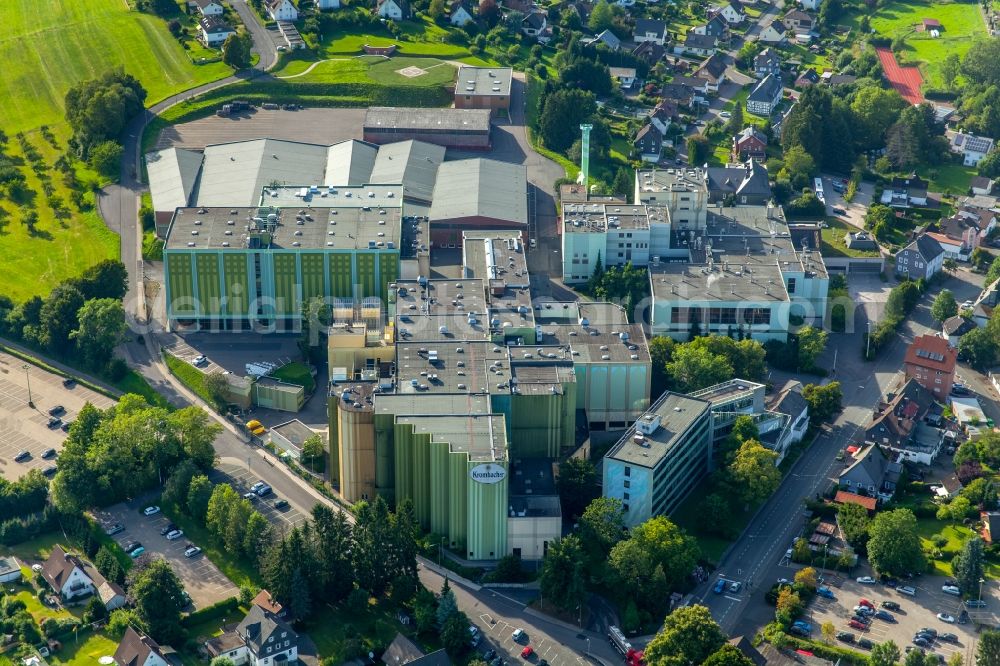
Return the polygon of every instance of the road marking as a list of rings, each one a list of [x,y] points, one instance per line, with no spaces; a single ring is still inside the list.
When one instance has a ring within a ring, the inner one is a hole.
[[[739,602],[743,600],[741,598],[733,597],[728,595],[724,595],[725,598],[735,602]]]

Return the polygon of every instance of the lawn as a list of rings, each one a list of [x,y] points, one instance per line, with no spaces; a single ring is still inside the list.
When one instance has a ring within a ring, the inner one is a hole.
[[[22,582],[8,584],[7,588],[14,591],[14,597],[25,604],[26,609],[39,624],[46,618],[65,619],[78,616],[62,608],[53,608],[43,605],[37,596],[35,587],[23,581],[30,581],[34,575],[28,566],[21,566]]]
[[[977,3],[953,2],[939,2],[929,3],[918,0],[892,0],[884,4],[880,3],[870,23],[872,30],[889,38],[905,37],[907,47],[897,55],[902,64],[920,64],[926,86],[933,88],[944,88],[944,83],[940,73],[940,64],[952,53],[962,57],[975,39],[987,36],[986,29]],[[936,40],[928,32],[917,32],[915,28],[923,18],[938,19],[944,29]]]
[[[53,546],[61,543],[65,543],[65,538],[59,531],[53,531],[13,546],[7,547],[2,551],[13,555],[23,562],[28,561],[44,561],[47,557]]]
[[[968,192],[972,177],[976,175],[977,171],[975,167],[965,166],[958,163],[929,167],[926,172],[929,180],[928,190],[946,194],[963,195]]]
[[[169,370],[173,374],[190,390],[207,402],[212,402],[205,389],[204,380],[205,376],[203,372],[189,363],[178,358],[164,351],[164,358]]]
[[[425,17],[417,20],[402,21],[397,24],[401,32],[400,38],[396,38],[386,30],[379,30],[360,34],[355,32],[337,31],[324,38],[319,47],[320,58],[361,53],[365,45],[382,47],[397,44],[397,53],[402,56],[431,56],[451,58],[460,58],[472,56],[467,47],[459,44],[448,44],[443,41],[448,31],[435,23],[430,19]]]
[[[100,631],[88,634],[84,631],[82,635],[75,638],[69,637],[62,639],[62,650],[48,657],[47,662],[53,666],[94,666],[101,657],[114,655],[119,643]]]
[[[345,653],[348,641],[360,639],[364,654],[370,651],[380,652],[391,642],[397,632],[402,632],[419,644],[423,643],[413,636],[396,620],[394,608],[384,599],[372,599],[366,612],[359,613],[348,610],[342,606],[332,607],[328,605],[317,612],[306,625],[306,631],[315,643],[317,647],[318,654],[337,663],[346,662]],[[439,647],[439,645],[428,646],[424,645],[428,652]]]
[[[704,498],[715,490],[706,478],[671,515],[672,520],[696,540],[703,559],[714,564],[718,563],[735,538],[729,539],[707,530],[704,514],[701,510],[701,505]],[[738,536],[744,530],[756,511],[756,507],[752,507],[744,512],[731,511],[717,519],[726,523],[726,528],[730,533]]]
[[[123,379],[115,383],[115,387],[124,392],[140,395],[151,405],[164,408],[173,412],[174,407],[159,393],[154,390],[145,378],[133,370],[129,370]]]
[[[201,547],[205,556],[231,581],[238,586],[249,585],[260,586],[262,582],[259,571],[248,561],[242,558],[235,558],[220,545],[216,541],[205,527],[199,524],[193,519],[172,506],[163,506],[163,513],[182,529],[187,539]]]
[[[963,543],[973,535],[972,530],[964,526],[933,519],[923,518],[918,520],[917,529],[923,548],[927,551],[941,550],[941,557],[930,560],[934,569],[934,573],[947,576],[952,576],[950,561],[961,549]],[[947,543],[940,547],[936,546],[933,541],[933,537],[940,534],[947,539]],[[997,566],[992,564],[991,569]]]
[[[293,362],[283,366],[270,375],[279,380],[295,385],[304,387],[307,393],[311,393],[315,387],[315,381],[308,366],[300,362]]]
[[[357,58],[339,58],[318,62],[296,58],[287,60],[276,76],[295,83],[359,83],[424,87],[453,85],[457,71],[455,67],[441,60],[434,58],[401,57],[388,60],[374,57],[359,57]],[[398,72],[411,67],[419,68],[426,73],[416,76],[406,76]]]
[[[859,230],[855,227],[835,217],[826,217],[828,227],[821,230],[822,240],[821,255],[825,257],[877,257],[879,253],[874,250],[865,250],[849,249],[846,245],[844,238],[846,233]]]

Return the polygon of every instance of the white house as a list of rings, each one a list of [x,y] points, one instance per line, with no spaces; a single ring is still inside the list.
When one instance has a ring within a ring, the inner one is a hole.
[[[784,43],[787,39],[784,31],[780,30],[772,23],[762,30],[758,37],[758,40],[763,43],[770,44],[779,44]]]
[[[942,322],[942,337],[946,338],[950,346],[957,348],[963,335],[976,328],[977,324],[971,319],[966,318],[959,315],[955,315]]]
[[[780,77],[770,73],[752,90],[747,99],[746,108],[749,113],[765,117],[770,116],[776,106],[780,103],[783,89]]]
[[[340,0],[316,0],[316,7],[321,10],[338,9],[340,8],[341,4]]]
[[[632,67],[610,67],[609,70],[611,78],[617,80],[622,89],[629,89],[636,83],[636,69]]]
[[[929,279],[942,269],[945,253],[940,244],[925,234],[920,236],[908,245],[896,255],[896,273],[914,279],[922,278]]]
[[[464,0],[456,0],[451,3],[451,7],[449,21],[453,26],[461,27],[473,21],[473,17],[466,7]]]
[[[48,558],[44,564],[41,572],[43,577],[55,593],[59,594],[65,602],[78,597],[84,597],[96,592],[96,587],[93,580],[86,574],[83,562],[76,556],[65,552],[57,543],[52,549]]]
[[[202,16],[222,16],[224,12],[224,8],[219,0],[192,0],[194,5],[195,5]]]
[[[266,608],[256,602],[251,605],[250,610],[234,631],[225,633],[208,641],[205,645],[209,655],[213,657],[224,656],[232,659],[236,666],[275,666],[285,663],[295,663],[298,659],[298,639],[295,631],[271,609]]]
[[[377,15],[381,18],[396,20],[402,20],[407,14],[407,8],[405,0],[378,0],[377,5]]]
[[[730,25],[737,25],[745,21],[746,15],[743,9],[739,4],[731,0],[728,4],[724,4],[714,7],[709,10],[710,15],[718,14]]]
[[[150,637],[137,631],[130,626],[126,630],[121,642],[115,652],[113,659],[116,666],[169,666],[169,661],[160,646]]]
[[[951,144],[953,152],[962,154],[963,158],[963,164],[966,166],[975,166],[993,149],[994,143],[994,139],[960,132],[955,134],[952,138]]]
[[[266,4],[268,13],[273,20],[278,21],[284,21],[293,22],[298,20],[298,11],[295,5],[289,0],[268,0]]]
[[[802,394],[803,387],[801,383],[791,379],[781,390],[771,407],[770,411],[787,415],[788,419],[773,450],[784,452],[792,445],[799,442],[804,438],[809,425],[809,418],[808,403]]]
[[[229,36],[236,34],[235,30],[227,24],[216,17],[207,16],[200,19],[199,26],[203,43],[207,46],[221,46]]]
[[[633,32],[633,41],[638,44],[648,42],[653,42],[662,46],[669,40],[669,34],[666,22],[658,19],[641,18],[637,18],[635,28]]]

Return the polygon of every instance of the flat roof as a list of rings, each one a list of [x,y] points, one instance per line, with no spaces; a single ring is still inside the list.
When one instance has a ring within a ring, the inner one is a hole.
[[[723,403],[739,395],[750,393],[751,394],[756,390],[766,388],[763,384],[741,379],[734,379],[693,392],[689,395],[715,403]]]
[[[512,361],[512,374],[517,387],[512,391],[521,395],[540,395],[561,394],[563,390],[563,384],[575,383],[576,377],[571,359],[571,355],[567,354],[558,347],[543,347],[540,355],[554,354],[563,357],[562,361],[553,360],[545,361]]]
[[[411,424],[416,433],[428,433],[433,441],[448,443],[450,451],[467,453],[470,461],[480,462],[504,462],[507,458],[506,435],[505,423],[503,415],[481,414],[467,414],[469,415],[409,416],[397,416],[395,422],[399,424]]]
[[[621,203],[589,203],[564,203],[562,216],[565,233],[581,233],[604,232],[616,230],[623,231],[649,229],[650,221],[646,207],[642,205],[629,205]]]
[[[509,495],[531,495],[535,496],[558,495],[555,481],[554,460],[541,458],[527,458],[511,460],[511,467],[509,475]]]
[[[168,231],[165,250],[195,250],[199,249],[238,250],[261,247],[256,241],[258,230],[272,229],[270,249],[298,250],[317,249],[342,250],[391,250],[400,248],[401,232],[400,208],[371,208],[367,210],[356,207],[306,208],[291,209],[247,208],[184,208],[176,210]],[[262,222],[270,214],[278,215],[274,225]]]
[[[301,448],[303,443],[312,436],[321,434],[313,430],[297,419],[294,419],[271,427],[271,432],[276,432],[297,447]]]
[[[366,112],[364,122],[364,130],[386,128],[412,130],[418,131],[423,130],[454,131],[488,133],[490,129],[491,110],[486,109],[424,108],[404,107],[369,107]]]
[[[611,203],[628,204],[627,200],[621,197],[610,195],[597,195],[588,193],[586,188],[583,185],[574,183],[563,183],[560,187],[559,191],[560,195],[560,200],[563,204],[568,203],[582,203],[590,201],[600,203]]]
[[[636,429],[634,425],[628,430],[619,442],[612,447],[606,457],[642,467],[653,468],[669,455],[676,443],[697,420],[710,410],[710,402],[671,392],[667,392],[641,417],[640,421],[659,418],[659,426],[650,434],[644,435],[642,444],[636,441]]]
[[[511,374],[508,355],[505,347],[482,341],[456,341],[435,343],[421,342],[398,342],[396,348],[397,392],[418,394],[459,393],[488,393],[494,390],[506,391],[509,386]]]
[[[377,383],[372,381],[343,381],[331,386],[330,394],[340,398],[340,408],[348,411],[361,412],[374,410],[374,398],[376,391]]]
[[[434,279],[422,284],[415,280],[396,280],[396,314],[456,314],[464,316],[473,313],[486,316],[486,304],[483,281],[479,279]]]
[[[400,314],[395,317],[396,340],[401,342],[448,343],[465,340],[470,341],[480,341],[489,339],[488,318],[487,314],[478,314],[472,317],[459,314],[421,314]]]
[[[707,192],[707,186],[703,172],[700,168],[670,168],[662,169],[637,170],[636,175],[639,186],[639,198],[641,202],[644,193],[652,193],[669,191],[676,192]]]
[[[511,91],[511,84],[513,73],[512,68],[500,67],[478,67],[467,65],[462,65],[459,70],[455,88],[455,94],[498,96],[509,96]]]
[[[375,414],[404,415],[445,415],[484,414],[492,412],[490,398],[486,393],[475,394],[463,393],[442,394],[418,393],[377,393],[374,397]]]
[[[403,205],[403,186],[395,183],[383,184],[367,183],[355,186],[325,186],[294,184],[261,188],[260,205],[287,208],[311,207],[316,208],[354,208],[375,207],[400,209]]]

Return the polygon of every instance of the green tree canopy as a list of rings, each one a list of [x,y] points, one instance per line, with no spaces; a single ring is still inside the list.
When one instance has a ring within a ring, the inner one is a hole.
[[[579,539],[574,535],[570,535],[551,543],[543,563],[540,579],[540,590],[545,599],[564,611],[574,610],[584,601],[586,593],[584,565],[584,553]]]
[[[762,501],[771,495],[777,488],[781,480],[781,472],[776,468],[777,453],[765,447],[756,440],[747,440],[741,444],[728,468],[729,473],[734,482],[743,501],[749,504],[753,504]]]
[[[935,320],[942,322],[958,313],[958,304],[954,296],[951,291],[947,289],[943,289],[937,296],[932,304],[931,313]]]
[[[706,607],[698,605],[677,608],[666,617],[663,626],[648,645],[644,653],[645,660],[648,666],[684,666],[703,663],[726,642],[726,637]]]
[[[557,485],[563,510],[567,516],[580,516],[590,503],[600,495],[595,465],[587,458],[571,457],[560,464]]]
[[[925,565],[925,560],[918,535],[915,516],[908,508],[879,512],[869,526],[869,539],[867,547],[870,562],[875,570],[880,573],[899,575],[922,570]]]

